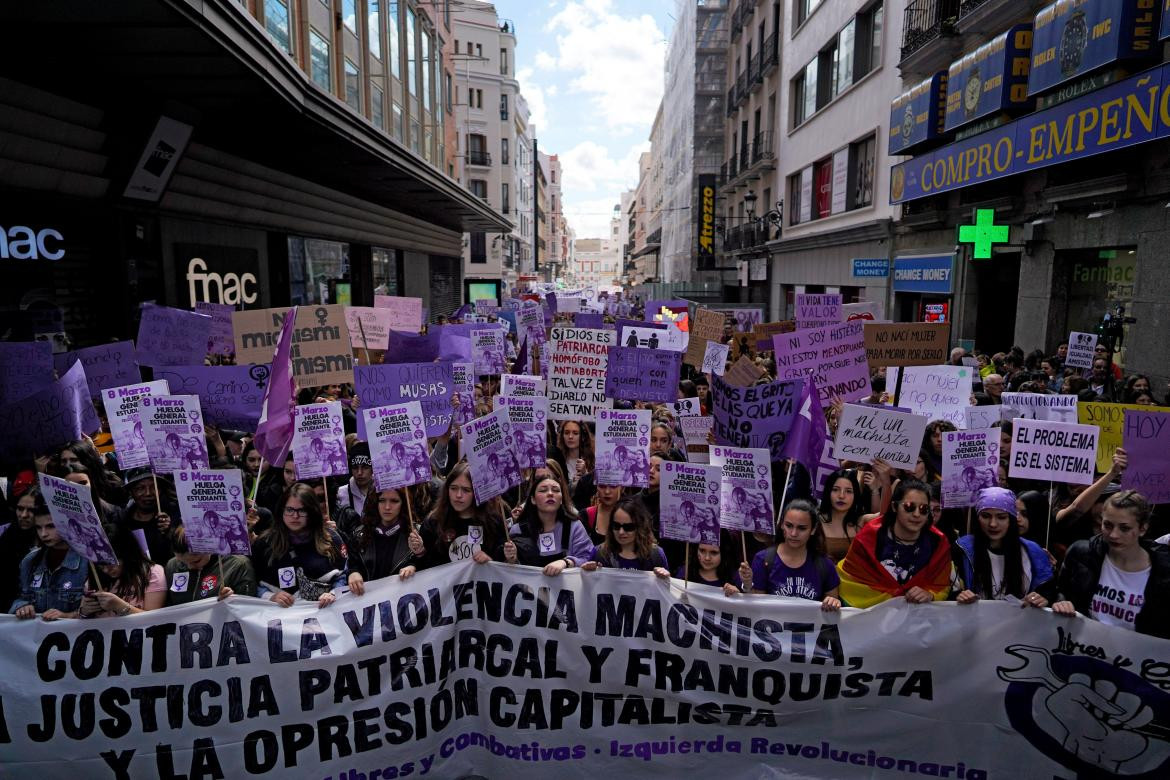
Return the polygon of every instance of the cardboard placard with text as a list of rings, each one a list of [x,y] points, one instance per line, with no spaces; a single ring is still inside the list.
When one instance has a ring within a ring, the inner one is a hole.
[[[301,388],[353,382],[353,359],[350,333],[346,322],[345,305],[304,305],[298,307],[291,351],[291,362],[297,387]],[[288,308],[271,308],[233,312],[233,324],[238,364],[266,364],[271,362]]]
[[[711,341],[721,341],[723,336],[725,317],[723,313],[701,308],[697,308],[690,324],[689,340],[684,358],[685,363],[697,367],[702,365],[707,343]]]
[[[867,357],[870,369],[893,366],[924,366],[945,364],[948,360],[950,323],[868,323],[864,325]]]

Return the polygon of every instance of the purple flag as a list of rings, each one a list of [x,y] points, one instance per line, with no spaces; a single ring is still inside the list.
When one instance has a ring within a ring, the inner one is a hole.
[[[272,363],[271,375],[262,399],[260,418],[254,439],[255,447],[265,459],[278,468],[282,467],[291,443],[293,434],[293,410],[295,406],[296,396],[291,358],[291,350],[297,310],[294,305],[289,311],[284,320]]]
[[[810,378],[804,381],[797,407],[797,411],[791,427],[785,440],[782,452],[782,457],[795,459],[811,472],[815,472],[816,467],[820,460],[824,444],[828,437],[827,425],[814,380]]]
[[[47,341],[31,341],[29,342],[0,342],[0,403],[11,403],[24,398],[54,382],[53,368],[52,345]]]
[[[100,423],[93,405],[82,364],[77,360],[59,380],[23,399],[0,407],[0,462],[20,463],[79,439],[83,433],[96,433],[100,428]]]
[[[452,313],[451,319],[461,319],[466,316],[472,311],[472,304],[464,304]]]
[[[207,353],[212,325],[212,317],[206,314],[143,303],[136,347],[139,364],[151,366],[190,365],[202,363]]]
[[[472,361],[472,330],[484,327],[477,323],[443,325],[438,328],[439,344],[439,359],[443,360],[466,361]]]
[[[412,335],[391,330],[389,334],[388,345],[383,358],[383,364],[414,363],[431,362],[437,359],[439,355],[439,332],[437,328],[432,328],[426,335]]]
[[[511,371],[508,373],[519,375],[525,374],[528,362],[528,341],[524,340],[519,350]]]
[[[550,314],[555,315],[558,313],[558,304],[557,297],[555,292],[550,292],[546,294],[546,301],[548,308]]]

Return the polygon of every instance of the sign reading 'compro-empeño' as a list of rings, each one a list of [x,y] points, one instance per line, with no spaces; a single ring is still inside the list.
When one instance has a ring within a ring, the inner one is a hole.
[[[892,168],[890,202],[895,204],[1119,149],[1170,136],[1170,63],[1144,72],[1048,110],[1037,112],[1000,127],[902,163]]]

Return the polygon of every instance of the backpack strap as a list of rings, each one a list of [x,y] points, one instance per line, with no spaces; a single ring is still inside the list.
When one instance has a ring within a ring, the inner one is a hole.
[[[775,563],[778,557],[777,547],[773,545],[766,550],[763,562],[765,581],[769,578],[770,570]]]

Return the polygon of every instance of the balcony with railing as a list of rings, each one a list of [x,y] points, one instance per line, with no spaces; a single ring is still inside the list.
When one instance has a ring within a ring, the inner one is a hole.
[[[742,8],[746,2],[751,0],[741,0],[730,14],[731,24],[731,38],[733,41],[738,38],[743,29],[743,23]]]
[[[727,115],[730,116],[734,114],[738,106],[737,99],[737,93],[736,88],[734,85],[727,91],[727,100],[726,104],[727,108]]]
[[[773,143],[774,136],[772,131],[763,131],[756,135],[752,145],[752,152],[751,165],[770,170],[775,168],[776,157]]]
[[[745,70],[739,72],[736,79],[737,101],[737,105],[745,101],[748,96],[748,86],[747,71]]]
[[[756,249],[765,245],[770,237],[767,223],[762,224],[758,221],[752,220],[726,229],[723,241],[723,251],[732,252]]]
[[[903,33],[901,51],[901,61],[905,60],[940,38],[954,36],[960,8],[960,0],[908,0],[904,13]]]
[[[773,32],[764,42],[761,54],[761,77],[767,76],[771,71],[777,67],[779,62],[778,55],[778,41],[777,34]]]
[[[488,167],[492,166],[491,156],[488,152],[481,150],[468,150],[466,158],[466,163],[473,166]]]
[[[749,61],[748,68],[748,79],[751,91],[755,91],[758,86],[762,84],[763,80],[761,69],[761,58],[759,53],[754,53]]]

